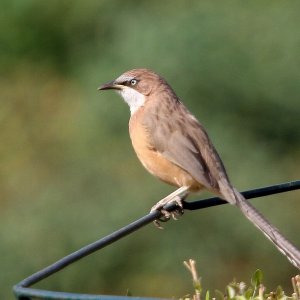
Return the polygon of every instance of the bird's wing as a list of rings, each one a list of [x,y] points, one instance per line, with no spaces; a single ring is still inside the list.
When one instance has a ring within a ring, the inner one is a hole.
[[[205,130],[202,126],[188,110],[179,102],[178,110],[174,113],[165,118],[161,114],[153,112],[149,112],[144,120],[144,124],[149,132],[152,139],[152,146],[166,158],[186,171],[196,180],[208,189],[216,192],[220,192],[219,184],[221,180],[228,180],[223,164],[208,136]]]

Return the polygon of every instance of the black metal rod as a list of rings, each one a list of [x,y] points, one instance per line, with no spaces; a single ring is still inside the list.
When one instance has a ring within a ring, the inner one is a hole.
[[[144,297],[123,296],[107,295],[80,294],[63,292],[51,291],[37,289],[27,288],[16,286],[15,289],[15,293],[19,300],[43,299],[48,300],[105,300],[163,300],[162,298]],[[172,299],[167,299],[170,300]]]
[[[275,185],[261,188],[254,189],[242,192],[241,192],[246,199],[250,199],[260,197],[276,194],[289,191],[300,189],[300,180],[296,180],[298,181],[294,181]],[[201,200],[196,200],[192,202],[186,202],[186,200],[183,204],[183,208],[189,210],[195,210],[224,204],[228,204],[228,202],[218,197],[211,197],[213,198],[209,198]]]
[[[32,285],[53,274],[59,271],[67,266],[96,251],[103,248],[152,222],[163,215],[158,211],[154,211],[124,227],[108,235],[103,238],[80,249],[68,255],[47,267],[37,272],[23,280],[14,287],[15,294],[22,299],[26,299],[26,292],[23,290],[28,290],[28,296],[33,296],[35,289],[26,289]],[[242,193],[246,199],[259,197],[300,189],[300,180],[281,184],[250,190],[243,192]],[[189,202],[184,202],[184,209],[191,210],[202,209],[208,207],[224,204],[228,203],[227,202],[217,197]],[[170,204],[165,207],[166,210],[171,211],[176,208],[176,204]],[[39,296],[43,292],[47,293],[47,297],[49,297],[49,291],[35,290]]]
[[[159,211],[155,211],[143,217],[120,229],[108,235],[103,238],[92,243],[64,257],[56,262],[41,270],[28,277],[19,283],[18,285],[24,287],[28,287],[55,273],[69,265],[94,252],[101,249],[126,236],[133,232],[157,219],[161,214]]]

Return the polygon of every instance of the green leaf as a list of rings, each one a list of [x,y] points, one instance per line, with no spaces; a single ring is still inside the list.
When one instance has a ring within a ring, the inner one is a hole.
[[[246,299],[250,299],[253,293],[253,289],[252,288],[248,288],[245,292],[244,295]]]
[[[209,290],[208,289],[205,296],[205,300],[209,300],[210,296]]]
[[[235,297],[236,296],[236,292],[235,288],[230,285],[228,285],[227,288],[227,292],[229,299],[231,299]]]
[[[277,299],[281,299],[285,297],[284,292],[281,286],[279,285],[276,290],[276,297]]]
[[[259,269],[257,269],[251,279],[251,284],[255,287],[257,287],[262,283],[263,275],[262,271]]]

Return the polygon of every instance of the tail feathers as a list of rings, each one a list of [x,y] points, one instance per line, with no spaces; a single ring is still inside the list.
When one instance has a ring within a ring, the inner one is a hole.
[[[270,224],[260,212],[254,207],[235,189],[227,186],[227,188],[223,189],[222,194],[227,201],[232,204],[236,205],[242,212],[258,229],[262,231],[265,235],[278,249],[281,253],[285,255],[294,266],[300,269],[300,251],[279,232],[277,228]]]
[[[279,251],[285,255],[294,266],[300,269],[300,251],[279,232],[278,229],[268,222],[263,215],[244,198],[238,191],[234,190],[236,201],[236,205],[242,212],[257,228],[261,230],[270,241],[277,247]]]

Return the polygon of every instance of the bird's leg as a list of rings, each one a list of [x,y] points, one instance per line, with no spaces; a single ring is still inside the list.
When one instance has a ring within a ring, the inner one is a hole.
[[[161,211],[163,215],[159,220],[163,222],[168,221],[172,215],[173,219],[177,219],[177,216],[179,216],[183,214],[183,208],[182,201],[188,196],[189,192],[189,187],[184,186],[179,188],[161,200],[151,208],[151,212],[157,210]],[[168,204],[176,202],[174,203],[176,203],[178,207],[175,211],[171,212],[169,212],[163,208]],[[161,228],[161,227],[158,220],[157,220],[153,223],[157,226]]]

